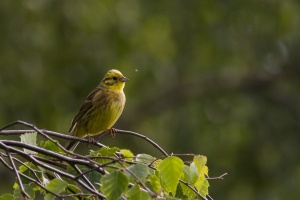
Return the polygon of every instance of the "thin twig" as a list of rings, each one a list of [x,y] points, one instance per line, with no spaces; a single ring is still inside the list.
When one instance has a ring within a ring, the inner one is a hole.
[[[0,147],[5,147],[9,150],[17,153],[26,159],[31,161],[48,170],[64,176],[71,179],[75,180],[76,178],[77,177],[73,175],[57,169],[48,165],[46,165],[43,163],[34,158],[33,156],[25,153],[17,149],[12,148],[8,146],[7,146],[1,142],[0,143]],[[80,184],[89,191],[98,196],[104,199],[105,197],[100,193],[96,190],[94,190],[87,185],[83,182],[81,180],[77,180],[78,183]],[[86,163],[82,161],[84,160],[79,160],[83,163],[88,164],[90,163]],[[70,158],[66,159],[70,161]],[[18,171],[14,172],[17,173],[18,173]],[[32,148],[36,148],[38,147],[34,147]],[[16,174],[17,176],[19,175],[17,174]],[[26,145],[25,143],[24,145]],[[88,162],[87,160],[86,162]],[[54,154],[55,156],[55,153]],[[13,163],[12,164],[13,166]]]
[[[76,173],[80,173],[79,174],[89,186],[90,187],[94,189],[95,190],[97,190],[94,186],[88,179],[85,175],[86,174],[83,174],[79,168],[75,165],[71,166],[78,172]]]
[[[35,132],[57,145],[64,153],[59,153],[39,147],[12,140],[0,140],[0,149],[4,149],[7,154],[0,152],[0,163],[3,163],[5,167],[11,170],[16,174],[18,183],[19,183],[21,192],[24,198],[29,198],[21,182],[20,176],[25,178],[36,184],[46,191],[54,195],[60,199],[71,197],[75,197],[96,196],[101,199],[105,199],[105,196],[98,191],[88,178],[87,174],[94,171],[103,174],[108,174],[107,168],[112,168],[118,170],[123,170],[128,172],[140,186],[142,190],[146,192],[153,197],[157,196],[144,184],[126,167],[125,163],[131,165],[137,164],[137,162],[124,159],[119,152],[115,153],[115,156],[86,156],[74,153],[66,149],[59,143],[53,137],[69,140],[78,141],[90,144],[90,140],[47,130],[41,130],[34,125],[23,121],[15,121],[0,129],[0,135],[11,135],[22,134],[30,132]],[[73,194],[54,194],[43,186],[42,180],[38,176],[35,170],[25,163],[13,156],[20,156],[30,162],[34,165],[47,171],[52,172],[59,178],[66,178],[74,181],[87,191],[85,193]],[[147,137],[138,133],[130,131],[116,129],[115,134],[128,134],[142,139],[149,143],[157,149],[163,154],[162,158],[170,156],[163,148]],[[33,175],[34,178],[28,176],[18,171],[15,165],[15,161],[27,167]],[[205,200],[212,199],[209,195],[203,197],[196,189],[186,182],[182,180],[179,181],[184,184],[194,192],[201,198]],[[18,124],[31,128],[28,130],[3,130]],[[37,154],[29,154],[19,149],[21,148],[27,149],[39,153]],[[68,165],[71,167],[77,172],[75,174],[71,174],[66,171]],[[195,154],[172,154],[170,155],[183,156],[195,156]],[[105,163],[97,162],[97,158],[108,159]],[[226,173],[218,177],[206,179],[222,179],[228,173]],[[157,170],[151,164],[158,159],[154,159],[148,166],[155,170]],[[97,142],[91,144],[101,147],[105,146],[98,142]],[[109,131],[105,131],[99,136],[101,137],[110,133]],[[82,170],[79,166],[85,166],[88,170]],[[134,183],[129,183],[129,187],[133,187]],[[8,162],[2,157],[7,157],[10,162]],[[124,195],[120,198],[126,199]]]
[[[145,190],[146,190],[151,197],[153,198],[157,197],[155,196],[157,195],[150,190],[139,180],[137,176],[128,169],[124,164],[120,162],[120,163],[125,171],[129,173],[133,178],[134,176],[135,181]]]
[[[34,170],[25,163],[18,159],[13,157],[14,161],[15,160],[22,165],[23,165],[32,172],[36,179],[37,180],[40,182],[41,182],[39,179],[39,178],[36,173],[35,170]]]
[[[208,180],[222,180],[225,178],[223,177],[229,174],[227,173],[225,173],[217,177],[211,177],[205,178]]]
[[[44,185],[32,178],[22,173],[20,173],[20,177],[21,176],[27,179],[41,187],[42,189],[49,193],[50,193],[55,196],[61,199],[60,196],[44,187]],[[15,172],[13,168],[13,167],[6,165],[4,166],[6,167],[10,170],[14,172]]]
[[[207,200],[207,198],[202,196],[199,192],[188,183],[182,180],[178,180],[185,185],[194,192],[201,198],[204,200]]]
[[[115,132],[113,133],[126,134],[127,134],[135,136],[143,139],[150,143],[150,144],[156,148],[163,154],[166,156],[168,156],[168,155],[165,150],[153,141],[147,137],[141,134],[134,132],[125,130],[115,129]],[[103,132],[99,135],[98,141],[102,137],[106,135],[111,133],[109,131],[105,131]]]
[[[17,180],[22,194],[24,198],[25,198],[28,199],[26,198],[30,199],[30,197],[26,192],[20,177],[19,172],[16,167],[11,155],[9,153],[9,148],[5,148],[7,154],[10,161],[12,167],[16,175]],[[1,146],[3,144],[5,146],[2,142],[0,142]]]
[[[66,152],[70,154],[73,154],[77,156],[81,156],[77,154],[74,154],[73,152],[66,149],[55,140],[50,137],[49,136],[49,135],[53,136],[70,140],[79,141],[84,142],[90,144],[90,140],[73,136],[67,134],[63,134],[56,132],[45,130],[41,130],[32,124],[22,121],[17,121],[13,122],[0,129],[0,135],[9,135],[22,134],[30,132],[36,132],[38,133],[47,139],[58,145],[58,146]],[[33,130],[3,130],[5,129],[12,126],[16,125],[17,124],[21,124],[27,127],[33,128],[31,129]],[[100,147],[103,147],[106,146],[98,142],[93,143],[93,144]]]

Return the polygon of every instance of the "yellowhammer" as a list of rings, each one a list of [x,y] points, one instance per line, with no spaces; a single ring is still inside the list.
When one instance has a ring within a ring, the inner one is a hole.
[[[98,134],[103,131],[109,129],[113,126],[120,116],[124,108],[126,99],[123,90],[125,83],[130,80],[122,75],[120,71],[113,69],[108,71],[105,75],[103,79],[100,83],[86,98],[72,122],[69,132],[70,135],[80,137],[82,138],[86,136],[94,135]],[[70,141],[65,145],[66,149],[73,151],[75,149],[79,142],[74,141]]]

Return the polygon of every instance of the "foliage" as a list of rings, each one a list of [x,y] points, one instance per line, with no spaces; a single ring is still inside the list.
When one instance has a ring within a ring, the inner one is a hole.
[[[227,170],[230,175],[223,184],[211,184],[210,191],[215,199],[236,200],[269,199],[297,199],[300,195],[300,160],[297,152],[300,152],[300,56],[300,0],[212,1],[207,0],[191,1],[174,0],[150,1],[129,0],[125,1],[108,0],[100,1],[85,1],[37,0],[15,1],[3,0],[0,4],[0,67],[1,71],[0,78],[1,89],[0,96],[0,126],[19,119],[31,122],[49,130],[65,133],[69,130],[71,121],[85,97],[98,83],[107,69],[116,68],[122,71],[130,80],[125,88],[127,100],[124,112],[115,127],[142,133],[158,142],[167,152],[200,152],[209,158],[210,175],[215,175]],[[103,137],[106,145],[129,149],[133,152],[145,152],[156,157],[160,156],[156,149],[139,139],[121,135],[113,140]],[[10,191],[15,176],[0,165],[0,177],[7,180],[7,184],[1,184],[0,195]],[[77,152],[87,152],[87,145],[81,145]]]
[[[13,194],[4,194],[0,198],[4,200],[10,197],[14,199],[24,198],[35,199],[38,192],[47,200],[71,198],[78,199],[82,198],[115,200],[120,199],[151,199],[155,198],[164,199],[211,199],[208,193],[208,169],[206,165],[207,157],[200,155],[186,154],[168,155],[165,152],[161,158],[156,158],[148,154],[140,154],[134,155],[130,150],[104,146],[95,151],[91,150],[88,155],[81,155],[67,150],[56,141],[53,136],[59,137],[64,139],[68,138],[77,139],[75,137],[61,134],[45,130],[40,130],[35,127],[24,122],[17,122],[33,128],[28,134],[28,130],[1,130],[0,134],[5,134],[10,135],[17,134],[21,134],[21,142],[10,140],[0,140],[0,149],[5,150],[5,153],[1,153],[1,163],[16,174],[16,180]],[[45,142],[36,143],[37,134],[41,135],[49,139]],[[190,160],[182,160],[183,155]],[[116,130],[116,133],[122,133],[122,130]],[[77,138],[82,141],[87,142],[88,140]],[[18,157],[21,157],[26,160],[19,160]],[[131,135],[139,135],[136,132]],[[155,144],[154,142],[148,139],[151,143]]]

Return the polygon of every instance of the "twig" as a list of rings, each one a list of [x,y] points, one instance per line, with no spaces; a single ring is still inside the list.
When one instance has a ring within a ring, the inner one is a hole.
[[[47,130],[41,130],[34,125],[23,121],[17,121],[12,123],[11,123],[0,129],[0,135],[17,135],[31,132],[35,132],[45,138],[57,145],[64,153],[59,152],[59,153],[43,148],[23,143],[18,141],[8,140],[0,140],[0,149],[4,149],[7,154],[0,152],[0,163],[3,163],[5,167],[13,171],[16,175],[19,186],[24,199],[29,198],[20,177],[24,178],[36,184],[44,190],[60,199],[72,197],[84,198],[88,196],[94,196],[100,199],[105,199],[105,196],[97,190],[93,184],[88,178],[87,174],[94,171],[103,174],[108,174],[107,168],[111,168],[115,170],[120,170],[127,171],[133,178],[143,191],[153,197],[157,196],[145,184],[140,181],[138,177],[125,166],[138,164],[134,161],[129,161],[123,158],[120,152],[116,152],[114,156],[84,156],[67,150],[53,138],[55,137],[68,140],[78,141],[90,144],[89,139],[80,138]],[[37,167],[45,169],[48,172],[53,172],[55,176],[47,177],[51,180],[56,177],[61,178],[66,178],[72,180],[77,183],[80,187],[84,189],[84,192],[75,194],[77,193],[71,188],[67,187],[72,194],[55,194],[45,188],[43,181],[38,175],[38,170],[35,170],[25,163],[15,157],[15,156],[19,156],[30,162]],[[142,139],[149,143],[161,152],[164,155],[161,157],[166,157],[170,156],[165,150],[156,143],[147,137],[138,133],[130,131],[116,129],[115,134],[128,134]],[[209,195],[203,197],[196,189],[186,182],[182,180],[179,181],[185,185],[201,198],[205,200],[212,199]],[[25,174],[19,172],[15,164],[21,164],[27,167],[32,177],[30,177]],[[3,130],[18,124],[31,128],[28,130]],[[26,149],[39,153],[37,154],[29,154],[21,150],[20,148]],[[75,174],[66,172],[67,166],[69,166],[75,170]],[[195,154],[172,154],[170,155],[185,156],[195,156]],[[228,173],[226,173],[218,177],[206,179],[222,179]],[[96,142],[91,144],[93,145],[103,147],[105,146],[98,142]],[[97,158],[107,159],[107,162],[97,162]],[[104,131],[100,136],[100,138],[110,133],[109,131]],[[151,164],[156,161],[156,159],[149,164],[148,167],[156,170]],[[128,187],[132,187],[134,183],[129,183]],[[121,199],[126,199],[125,195],[121,195]],[[8,157],[9,162],[5,159],[2,157]],[[88,168],[83,170],[81,167]]]
[[[213,177],[205,178],[208,180],[222,180],[225,178],[223,177],[229,174],[227,173],[225,173],[217,177]]]
[[[44,187],[41,183],[30,177],[22,173],[20,173],[21,176],[33,182],[39,186],[44,190],[49,193],[50,193],[55,196],[61,199],[57,194],[51,191]],[[13,168],[14,167],[8,166],[10,165],[5,165],[5,167],[6,167],[10,170],[14,172],[15,172]],[[1,159],[2,161],[2,158]]]
[[[87,178],[76,165],[71,166],[76,170],[79,174],[89,186],[90,187],[95,190],[97,190]]]
[[[0,142],[0,148],[5,148],[10,151],[17,153],[21,156],[28,160],[29,160],[42,167],[50,171],[52,171],[63,176],[71,179],[76,180],[76,176],[70,174],[45,164],[41,162],[33,156],[25,153],[24,152],[6,145],[4,143],[19,145],[20,146],[25,145],[25,148],[27,148],[31,150],[36,149],[43,152],[47,152],[48,155],[51,155],[63,158],[62,160],[68,161],[70,162],[75,160],[76,161],[80,164],[84,164],[85,165],[90,166],[90,162],[88,161],[81,160],[77,159],[72,159],[50,151],[45,150],[41,148],[28,145],[23,143],[12,141],[4,141]],[[83,182],[82,180],[77,180],[77,182],[89,191],[98,196],[104,199],[105,197],[100,193],[96,190],[94,190]],[[14,166],[14,164],[12,161],[12,166]],[[18,174],[18,171],[14,172]]]
[[[0,145],[4,145],[5,149],[9,159],[14,172],[15,172],[18,183],[22,194],[25,199],[28,199],[26,198],[30,199],[30,197],[26,192],[20,177],[19,172],[16,167],[10,154],[9,153],[9,148],[1,142],[0,141]]]
[[[163,154],[166,156],[168,156],[168,153],[167,155],[166,151],[153,141],[147,137],[138,133],[130,131],[125,130],[115,129],[115,132],[113,133],[125,134],[132,135],[143,139],[150,143],[150,144],[156,148]],[[105,131],[101,133],[98,139],[99,140],[104,136],[110,134],[110,132],[109,131]]]
[[[156,194],[154,193],[145,186],[138,178],[139,177],[135,177],[137,176],[129,170],[123,163],[120,163],[125,171],[129,173],[133,178],[134,176],[135,181],[146,191],[147,191],[149,195],[153,198],[157,197],[156,196]]]
[[[202,196],[199,192],[188,183],[182,180],[178,180],[185,185],[194,192],[201,198],[204,200],[207,200],[207,198]]]
[[[26,164],[20,160],[16,158],[12,158],[15,160],[22,165],[23,165],[32,172],[36,179],[37,180],[40,182],[39,178],[36,173],[35,170],[34,170]]]

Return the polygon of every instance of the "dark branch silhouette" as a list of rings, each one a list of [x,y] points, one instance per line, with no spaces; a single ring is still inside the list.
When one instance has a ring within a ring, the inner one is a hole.
[[[134,165],[138,162],[128,160],[121,154],[117,152],[112,156],[89,156],[83,155],[69,151],[55,139],[59,138],[65,140],[71,140],[78,141],[99,147],[106,147],[102,143],[96,142],[90,143],[89,139],[80,138],[47,130],[42,130],[31,124],[21,121],[17,121],[7,125],[0,129],[0,135],[19,135],[27,133],[35,132],[54,144],[58,147],[59,151],[57,152],[37,146],[27,144],[19,141],[9,140],[0,140],[0,149],[4,150],[2,153],[0,150],[0,161],[6,168],[15,173],[17,181],[22,195],[24,199],[29,199],[30,197],[25,188],[24,180],[30,181],[40,187],[46,193],[53,194],[57,199],[62,199],[75,196],[80,199],[93,196],[102,199],[106,198],[103,194],[99,192],[99,184],[96,184],[91,181],[89,175],[97,173],[101,176],[109,173],[109,169],[120,169],[130,174],[143,191],[148,193],[152,198],[156,197],[156,194],[153,192],[132,173],[126,166]],[[76,185],[79,189],[79,191],[74,190],[74,188],[66,187],[67,192],[62,194],[58,194],[46,188],[44,182],[45,177],[49,181],[56,178],[66,180]],[[166,151],[153,141],[145,136],[135,132],[116,129],[115,134],[128,134],[145,140],[155,148],[162,153],[162,157],[166,157],[170,156]],[[212,199],[210,196],[204,197],[193,187],[186,182],[179,180],[184,184],[202,199]],[[20,124],[31,129],[21,130],[7,130],[16,124]],[[17,167],[24,166],[28,169],[28,173],[21,172]],[[111,133],[109,131],[105,131],[100,134],[100,138]],[[154,161],[148,164],[149,168],[156,170],[153,165]],[[105,159],[105,162],[97,162],[97,159]],[[194,154],[180,154],[186,156],[194,156]],[[223,175],[214,179],[223,179]],[[132,187],[134,183],[129,183],[128,187]],[[29,153],[23,149],[29,150],[34,153]],[[38,171],[34,168],[43,169]],[[123,195],[121,198],[126,199]],[[117,168],[116,162],[119,164]]]

